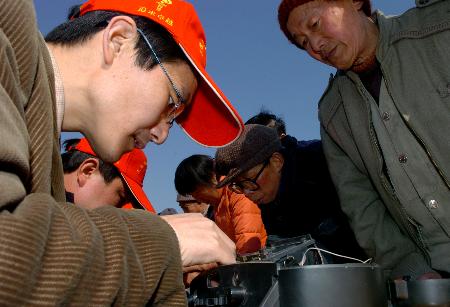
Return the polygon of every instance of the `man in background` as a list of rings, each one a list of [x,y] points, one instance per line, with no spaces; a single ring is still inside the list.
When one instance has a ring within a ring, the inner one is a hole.
[[[259,113],[253,116],[246,121],[245,124],[256,124],[263,125],[268,127],[273,128],[277,131],[278,134],[280,139],[283,140],[287,135],[286,129],[286,125],[283,119],[279,116],[277,116],[271,112],[266,110],[261,110]]]
[[[77,205],[86,209],[93,209],[105,206],[111,206],[119,208],[135,208],[144,209],[154,213],[156,212],[147,197],[143,189],[143,183],[147,168],[147,159],[144,152],[139,149],[135,149],[123,155],[117,162],[113,163],[105,162],[98,158],[86,139],[73,139],[64,141],[65,152],[61,155],[63,164],[64,180],[67,201],[72,202]]]
[[[157,214],[161,216],[170,215],[178,214],[177,210],[174,208],[166,208],[164,209],[160,212]]]
[[[309,146],[284,147],[276,130],[262,125],[248,124],[237,140],[230,144],[217,150],[215,156],[216,170],[220,176],[224,176],[216,186],[221,187],[228,186],[233,192],[243,194],[257,204],[261,210],[261,215],[270,240],[274,240],[310,234],[328,250],[346,256],[365,260],[366,256],[357,243],[345,215],[340,208],[339,201],[328,171],[320,144]],[[334,262],[349,262],[346,258],[335,257]]]
[[[177,197],[176,200],[179,204],[184,213],[199,213],[208,218],[212,220],[214,220],[214,207],[207,203],[198,201],[191,195],[190,194],[184,195],[177,193]]]

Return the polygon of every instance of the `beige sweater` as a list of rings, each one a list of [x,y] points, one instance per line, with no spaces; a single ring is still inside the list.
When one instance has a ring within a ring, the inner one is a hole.
[[[182,279],[180,252],[176,236],[170,226],[158,217],[140,210],[124,211],[113,208],[105,208],[89,212],[65,202],[62,170],[55,119],[54,78],[50,58],[42,37],[36,27],[32,0],[0,0],[0,306],[40,305],[47,306],[67,305],[90,306],[141,306],[147,303],[164,306],[186,306],[186,299]]]

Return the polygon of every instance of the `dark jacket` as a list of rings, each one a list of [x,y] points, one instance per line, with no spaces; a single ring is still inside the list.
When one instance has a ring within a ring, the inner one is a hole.
[[[298,141],[293,137],[288,135],[282,139],[283,147],[281,151],[284,158],[281,181],[277,197],[273,202],[260,206],[264,224],[269,235],[283,238],[309,234],[331,251],[354,257],[362,258],[366,257],[362,250],[356,242],[346,217],[340,209],[338,197],[330,176],[322,148],[322,142],[317,140],[305,141]],[[345,260],[335,259],[336,262],[349,262]]]

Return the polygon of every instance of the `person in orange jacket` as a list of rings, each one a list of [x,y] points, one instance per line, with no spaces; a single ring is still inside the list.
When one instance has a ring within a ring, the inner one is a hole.
[[[214,221],[214,206],[211,205],[207,203],[201,202],[197,200],[191,195],[182,195],[178,193],[177,194],[176,201],[178,202],[180,206],[184,213],[199,213],[203,215],[205,217]]]
[[[261,218],[261,212],[257,205],[243,195],[232,192],[228,187],[220,188],[216,188],[217,180],[214,169],[214,159],[206,155],[192,155],[181,162],[176,169],[175,178],[175,186],[178,193],[182,195],[192,195],[197,201],[211,204],[214,208],[214,220],[220,229],[227,234],[229,238],[235,242],[237,253],[241,254],[254,252],[264,247],[267,239],[267,234]]]
[[[143,182],[147,168],[147,159],[143,151],[135,148],[132,151],[122,155],[118,161],[114,163],[109,163],[99,159],[97,155],[91,147],[86,138],[80,139],[71,139],[64,142],[65,151],[62,155],[64,177],[64,181],[66,192],[66,198],[77,205],[86,209],[93,209],[104,206],[112,206],[127,209],[137,208],[146,210],[155,213],[154,209],[143,189]]]

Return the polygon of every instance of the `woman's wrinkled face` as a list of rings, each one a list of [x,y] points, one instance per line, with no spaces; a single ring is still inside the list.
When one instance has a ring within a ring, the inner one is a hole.
[[[298,46],[306,51],[310,56],[319,61],[326,64],[342,70],[349,70],[357,62],[367,45],[367,34],[364,29],[363,23],[367,18],[361,10],[362,2],[349,0],[339,0],[335,1],[319,0],[315,0],[306,3],[297,7],[291,11],[287,23],[287,28]]]

